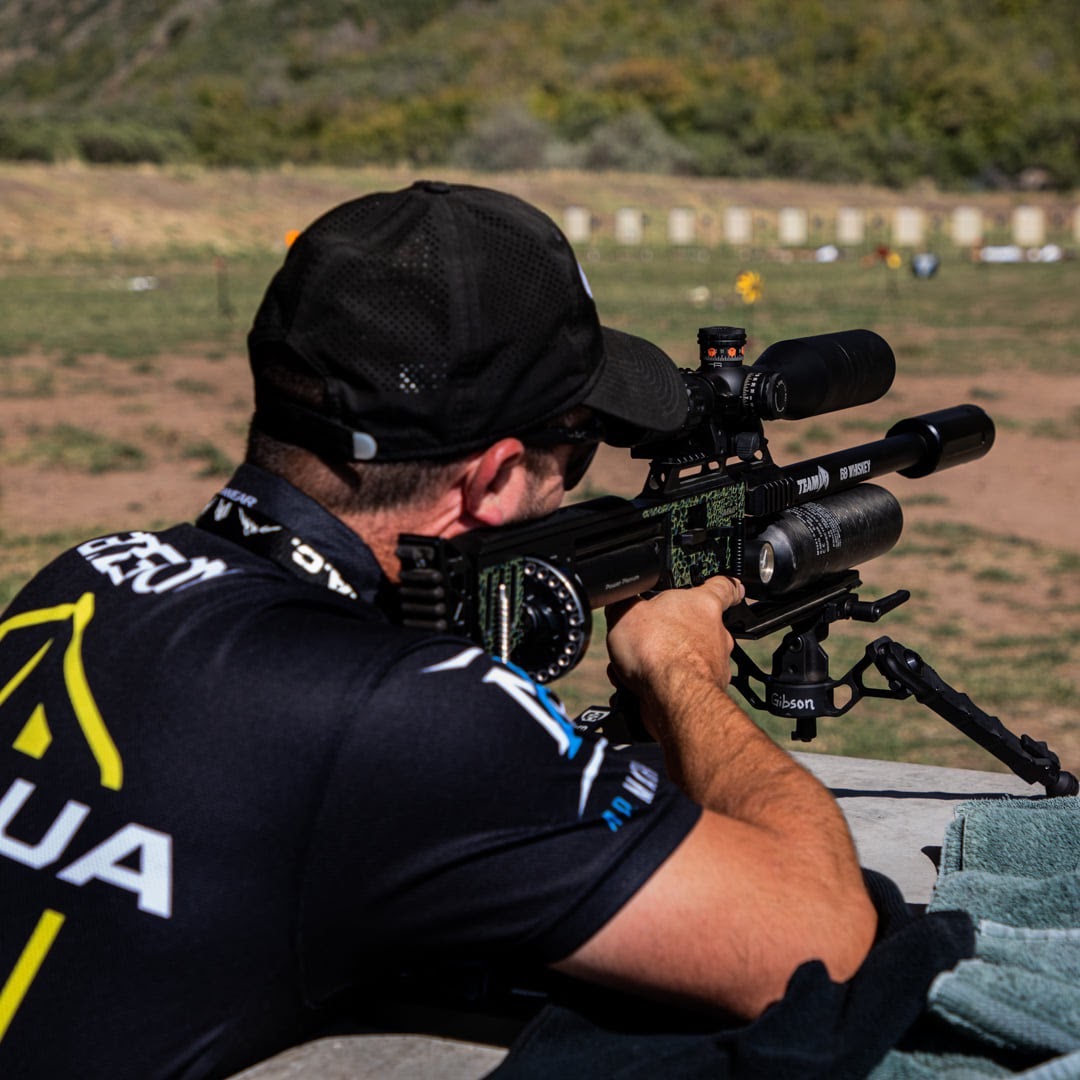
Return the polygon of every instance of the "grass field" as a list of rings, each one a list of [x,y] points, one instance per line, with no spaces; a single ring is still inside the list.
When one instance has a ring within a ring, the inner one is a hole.
[[[863,572],[873,596],[908,587],[914,598],[879,627],[845,624],[828,641],[835,676],[848,669],[871,639],[885,632],[918,650],[944,676],[1012,725],[1072,750],[1080,765],[1077,713],[1080,706],[1080,543],[1074,541],[1077,506],[1056,485],[1080,473],[1080,336],[1073,325],[1080,264],[976,266],[960,252],[945,250],[939,274],[926,281],[887,267],[869,251],[851,252],[839,262],[819,265],[806,254],[717,248],[633,250],[599,242],[580,253],[604,320],[654,339],[682,365],[695,366],[697,327],[717,323],[747,326],[751,357],[774,340],[861,326],[881,333],[897,352],[899,399],[770,431],[781,463],[874,439],[918,401],[952,405],[956,393],[983,404],[998,420],[1000,453],[1015,446],[1011,486],[982,499],[958,490],[913,489],[902,500],[911,517],[900,546]],[[110,483],[150,489],[155,476],[200,483],[208,494],[239,456],[247,407],[243,349],[250,316],[282,253],[272,244],[215,256],[211,244],[170,244],[137,252],[86,252],[7,261],[0,276],[0,604],[50,555],[97,529],[161,525],[199,507],[157,496],[122,502],[124,521],[96,493]],[[911,701],[865,702],[846,718],[821,721],[817,750],[987,768],[990,758]],[[3,493],[30,472],[42,488],[78,483],[82,515],[32,517]],[[602,646],[596,645],[580,669],[558,686],[572,708],[606,697]],[[611,489],[632,495],[641,466],[598,472],[585,494]],[[745,306],[735,292],[735,278],[742,270],[756,270],[764,279],[760,302]],[[769,731],[786,740],[787,721],[761,718]],[[753,647],[763,667],[776,640]],[[1045,407],[1031,401],[1032,385],[1045,397]]]
[[[930,280],[915,279],[905,269],[891,270],[871,256],[824,265],[808,261],[777,262],[767,254],[716,249],[622,249],[603,244],[583,252],[583,263],[605,319],[656,340],[684,365],[696,365],[696,328],[715,323],[745,325],[757,349],[778,339],[859,327],[873,328],[891,343],[904,373],[941,374],[967,373],[1006,380],[1019,369],[1053,373],[1078,369],[1080,338],[1074,326],[1075,296],[1080,295],[1080,260],[1044,265],[979,265],[958,254],[945,257],[940,272]],[[279,252],[257,255],[222,257],[84,259],[48,270],[11,264],[0,273],[0,355],[15,357],[39,351],[62,360],[96,352],[143,362],[162,352],[195,349],[212,356],[242,351],[250,314],[281,257]],[[741,303],[733,284],[742,270],[755,270],[763,276],[762,299],[752,306]],[[0,389],[12,391],[17,369],[7,364]]]

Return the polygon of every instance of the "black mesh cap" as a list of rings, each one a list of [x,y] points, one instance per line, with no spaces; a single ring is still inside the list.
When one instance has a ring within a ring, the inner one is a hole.
[[[477,187],[424,180],[403,191],[371,195],[342,204],[316,221],[296,239],[257,312],[248,341],[256,389],[256,424],[270,434],[335,458],[389,460],[447,457],[480,449],[500,437],[524,434],[582,403],[618,422],[611,427],[674,431],[686,416],[686,395],[676,366],[661,350],[641,338],[601,327],[585,279],[567,240],[549,216],[511,195]],[[321,377],[325,390],[324,404],[300,406],[260,376],[270,362]]]

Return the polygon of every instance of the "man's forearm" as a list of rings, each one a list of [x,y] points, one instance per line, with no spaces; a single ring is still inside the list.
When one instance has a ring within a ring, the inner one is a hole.
[[[790,845],[789,859],[814,865],[817,874],[827,867],[835,884],[861,887],[861,871],[847,824],[833,796],[820,782],[770,739],[728,695],[705,675],[681,669],[659,686],[654,685],[642,705],[644,717],[659,738],[671,778],[704,807],[765,831]]]
[[[679,678],[669,701],[663,686],[657,696],[642,696],[642,717],[661,740],[671,778],[705,808],[700,821],[663,866],[613,920],[560,967],[569,974],[718,1007],[752,1020],[783,995],[793,972],[805,961],[821,960],[835,981],[845,981],[855,973],[873,942],[876,921],[846,824],[830,792],[765,735],[718,685]]]
[[[806,960],[821,959],[835,980],[852,976],[873,942],[876,922],[850,832],[832,794],[761,731],[728,695],[732,641],[723,624],[723,611],[742,598],[742,587],[731,579],[713,578],[693,590],[672,590],[609,609],[608,647],[615,675],[641,702],[642,720],[663,748],[670,777],[705,809],[700,822],[662,868],[581,959],[617,970],[631,962],[641,965],[630,977],[721,1005],[742,1015],[754,1016],[782,994],[793,971]],[[660,920],[666,920],[666,929],[652,951],[635,943]],[[661,980],[640,962],[657,962],[666,957]]]
[[[861,886],[861,872],[847,825],[831,793],[761,731],[725,691],[729,683],[732,640],[723,623],[724,610],[744,596],[741,584],[730,579],[714,578],[696,589],[667,591],[648,601],[636,601],[609,610],[608,646],[615,671],[640,700],[643,722],[664,749],[669,775],[701,805],[785,842],[788,850],[784,861],[814,864],[817,875],[827,868],[845,885]]]

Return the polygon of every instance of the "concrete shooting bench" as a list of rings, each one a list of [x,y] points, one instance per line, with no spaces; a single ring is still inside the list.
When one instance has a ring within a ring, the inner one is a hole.
[[[851,827],[863,866],[886,874],[896,882],[908,903],[920,909],[929,901],[937,875],[934,859],[956,806],[971,799],[1043,795],[1043,789],[1004,772],[987,772],[798,752],[795,757],[833,791]],[[344,1035],[325,1038],[290,1049],[235,1076],[236,1080],[419,1080],[436,1077],[440,1080],[478,1080],[497,1066],[506,1054],[505,1047],[415,1034]]]

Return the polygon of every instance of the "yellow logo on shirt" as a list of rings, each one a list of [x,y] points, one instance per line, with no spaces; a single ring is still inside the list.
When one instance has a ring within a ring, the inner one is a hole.
[[[70,623],[70,636],[63,655],[62,666],[63,679],[74,714],[90,751],[98,764],[101,786],[118,791],[123,783],[123,768],[120,756],[103,720],[87,681],[82,656],[82,647],[86,628],[95,613],[93,593],[85,593],[75,602],[17,614],[0,624],[0,645],[10,635],[20,630],[56,623],[58,633],[43,644],[0,689],[0,708],[31,675],[53,648],[63,624]],[[18,751],[34,758],[42,758],[51,745],[53,738],[44,704],[38,703],[15,736],[12,746]]]
[[[135,894],[139,910],[164,918],[172,916],[172,836],[131,822],[71,861],[73,840],[92,810],[86,804],[70,798],[42,836],[23,840],[9,830],[25,803],[34,795],[36,785],[17,776],[0,798],[0,855],[35,870],[56,870],[56,878],[78,888],[95,879]],[[55,628],[43,643],[31,647],[14,662],[21,666],[0,685],[0,714],[8,718],[16,706],[15,693],[38,671],[47,657],[60,655],[59,667],[65,694],[85,743],[97,767],[100,787],[118,792],[123,786],[123,762],[91,691],[83,661],[84,636],[95,612],[94,594],[87,592],[76,601],[16,614],[0,623],[0,645],[8,656],[18,648],[20,631]],[[0,985],[0,1041],[4,1037],[64,925],[65,915],[48,907],[40,914],[5,980]],[[44,759],[54,744],[54,731],[45,704],[40,701],[16,715],[12,749],[32,759]]]

